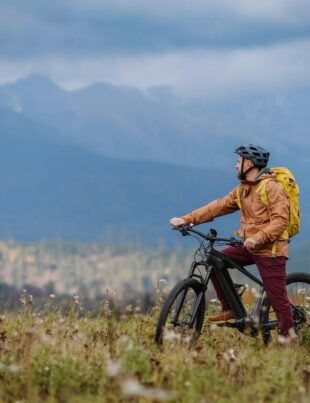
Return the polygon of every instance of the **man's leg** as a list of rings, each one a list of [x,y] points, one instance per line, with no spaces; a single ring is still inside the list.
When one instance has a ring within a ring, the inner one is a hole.
[[[237,263],[243,266],[249,265],[254,263],[251,253],[245,248],[241,246],[230,246],[222,251],[222,253],[229,257]],[[214,286],[216,293],[218,298],[221,303],[223,312],[231,310],[231,308],[223,293],[220,285],[218,280],[217,280],[216,276],[213,271],[210,277]]]
[[[284,257],[264,257],[256,256],[255,260],[265,287],[269,299],[277,317],[279,325],[279,331],[281,335],[287,337],[289,334],[289,330],[294,327],[290,304],[287,294],[286,287],[286,262],[288,260]]]

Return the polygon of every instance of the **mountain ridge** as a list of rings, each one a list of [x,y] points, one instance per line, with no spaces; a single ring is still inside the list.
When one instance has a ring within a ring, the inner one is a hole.
[[[11,237],[18,240],[29,241],[59,237],[75,240],[84,240],[109,239],[116,241],[123,237],[147,244],[156,242],[160,239],[172,239],[168,222],[171,215],[183,214],[195,207],[200,207],[202,200],[214,198],[219,189],[228,187],[231,179],[222,172],[196,168],[191,168],[155,162],[117,160],[99,155],[74,145],[56,141],[52,132],[45,134],[46,127],[36,122],[32,127],[32,133],[28,134],[29,119],[17,113],[0,110],[0,145],[4,156],[0,161],[0,179],[2,184],[0,194],[0,236],[4,238]],[[209,189],[200,185],[208,178]]]
[[[0,176],[7,187],[3,190],[1,206],[3,225],[2,237],[8,234],[25,239],[60,236],[67,238],[96,239],[101,236],[96,224],[117,234],[135,229],[135,238],[144,240],[142,235],[150,226],[154,229],[148,240],[170,237],[166,224],[170,215],[181,215],[227,193],[237,181],[234,174],[234,158],[233,151],[236,145],[253,139],[240,136],[227,136],[220,122],[213,123],[220,112],[210,104],[205,117],[205,104],[183,104],[167,88],[153,89],[146,95],[137,89],[117,87],[109,84],[96,85],[76,92],[61,89],[46,77],[33,76],[20,82],[0,87],[0,144],[3,154],[0,164]],[[290,140],[292,145],[280,136],[280,123],[271,143],[272,165],[286,165],[293,171],[301,190],[301,202],[303,237],[309,236],[310,219],[306,213],[310,205],[310,189],[306,176],[308,161],[306,145],[298,142],[298,137]],[[229,234],[238,225],[236,218],[226,217],[219,220],[220,230]],[[229,115],[233,110],[223,108],[224,123],[236,121],[236,116]],[[206,134],[204,124],[214,113],[214,119]],[[258,115],[264,117],[267,111],[265,107],[260,109]],[[95,204],[104,201],[105,210]],[[42,212],[41,216],[33,213],[34,208]],[[80,202],[74,199],[73,195],[79,198]],[[108,88],[108,93],[101,92]]]

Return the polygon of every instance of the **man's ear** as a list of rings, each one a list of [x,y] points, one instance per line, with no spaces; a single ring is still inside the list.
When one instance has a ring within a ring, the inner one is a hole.
[[[246,164],[248,168],[250,168],[254,166],[254,164],[252,160],[247,159],[247,160]]]

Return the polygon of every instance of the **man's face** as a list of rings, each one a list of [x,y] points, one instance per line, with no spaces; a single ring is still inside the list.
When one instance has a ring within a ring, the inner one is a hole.
[[[235,166],[237,173],[238,178],[241,179],[242,179],[242,173],[241,171],[242,167],[242,163],[243,157],[239,156]],[[252,161],[248,159],[244,159],[243,168],[243,172],[245,172],[254,165]]]

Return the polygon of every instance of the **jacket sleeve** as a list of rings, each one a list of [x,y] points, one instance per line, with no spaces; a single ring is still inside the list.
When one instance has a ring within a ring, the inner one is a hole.
[[[281,185],[274,181],[269,181],[266,186],[266,193],[268,201],[268,209],[270,217],[270,221],[268,225],[262,230],[258,231],[253,237],[256,242],[258,246],[263,244],[267,242],[273,242],[278,239],[283,232],[287,227],[289,223],[289,201]]]
[[[181,218],[188,224],[193,224],[195,225],[210,221],[219,216],[230,214],[239,209],[236,199],[237,197],[237,189],[239,188],[238,186],[232,190],[229,194],[224,197],[220,199],[215,200],[208,204],[204,206],[189,213]]]

